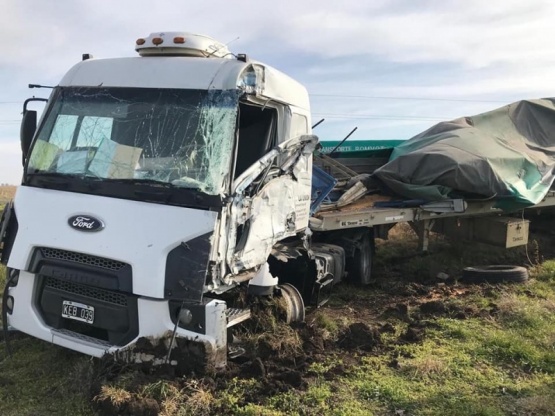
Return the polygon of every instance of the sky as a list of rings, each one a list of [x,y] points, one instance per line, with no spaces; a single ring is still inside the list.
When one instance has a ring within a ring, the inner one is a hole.
[[[96,58],[135,56],[135,40],[157,31],[183,31],[208,35],[224,43],[235,53],[245,53],[288,74],[306,86],[310,94],[313,122],[326,118],[314,131],[322,140],[342,139],[355,127],[359,128],[349,140],[372,139],[408,139],[440,121],[481,113],[521,99],[555,96],[555,44],[553,37],[555,2],[548,0],[365,0],[282,0],[278,2],[243,0],[166,1],[122,0],[78,1],[0,0],[0,183],[19,184],[22,174],[19,129],[23,101],[31,96],[48,97],[49,90],[28,89],[28,83],[56,85],[70,67],[79,61],[83,53],[90,53]]]

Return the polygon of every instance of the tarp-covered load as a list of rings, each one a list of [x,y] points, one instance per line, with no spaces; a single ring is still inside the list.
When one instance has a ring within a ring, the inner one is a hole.
[[[495,199],[499,208],[511,210],[536,204],[542,200],[554,182],[555,154],[555,99],[550,99],[520,101],[483,114],[440,123],[396,147],[391,156],[389,162],[374,172],[374,176],[391,192],[410,199],[438,200],[457,197]]]

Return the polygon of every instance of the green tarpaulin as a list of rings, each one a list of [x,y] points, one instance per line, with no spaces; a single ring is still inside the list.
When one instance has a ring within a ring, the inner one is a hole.
[[[497,206],[506,210],[514,210],[539,203],[553,184],[555,163],[555,99],[542,99],[517,102],[486,113],[437,124],[426,131],[395,147],[388,163],[374,172],[374,176],[390,191],[405,198],[435,200],[457,197],[476,198],[494,198],[497,202]]]

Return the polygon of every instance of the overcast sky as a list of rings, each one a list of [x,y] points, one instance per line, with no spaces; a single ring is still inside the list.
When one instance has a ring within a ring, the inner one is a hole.
[[[314,123],[322,117],[327,120],[314,131],[323,139],[340,139],[355,127],[359,128],[351,139],[407,139],[439,121],[483,112],[520,99],[555,96],[555,45],[553,27],[555,20],[555,2],[548,0],[382,0],[330,1],[326,0],[236,1],[219,0],[185,1],[105,0],[83,1],[0,0],[0,182],[19,183],[21,174],[19,124],[23,100],[31,96],[46,97],[49,90],[28,90],[28,83],[56,85],[68,69],[81,58],[81,53],[91,53],[97,58],[135,56],[134,40],[152,32],[178,30],[209,35],[225,43],[236,53],[246,53],[253,58],[276,67],[304,84],[311,95]]]

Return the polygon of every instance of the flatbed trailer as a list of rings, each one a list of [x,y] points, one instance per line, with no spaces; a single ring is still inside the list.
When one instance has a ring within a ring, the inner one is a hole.
[[[351,282],[362,285],[370,283],[372,277],[372,266],[374,259],[375,238],[387,239],[389,231],[398,223],[408,223],[419,238],[419,250],[428,251],[430,232],[443,234],[455,240],[474,241],[509,248],[527,244],[530,221],[526,219],[523,210],[507,212],[497,207],[499,199],[451,199],[432,202],[404,201],[375,191],[341,207],[335,207],[339,202],[323,204],[310,218],[309,225],[312,232],[314,241],[340,245],[346,250],[348,278]],[[357,175],[371,173],[375,168],[387,162],[388,158],[381,154],[356,160],[356,164],[352,163],[353,159],[315,155],[315,164],[338,180],[336,190],[345,192],[346,184],[356,182]],[[555,207],[555,189],[551,189],[541,202],[523,209],[529,212]]]
[[[483,200],[477,201],[457,199],[433,202],[414,207],[387,208],[375,207],[374,204],[379,201],[388,201],[392,198],[379,194],[366,196],[347,206],[334,210],[317,212],[310,220],[310,226],[313,231],[332,231],[351,228],[364,227],[373,227],[394,224],[402,222],[414,222],[456,217],[466,217],[504,214],[505,212],[495,206],[496,200]],[[555,206],[555,191],[550,191],[540,203],[524,209],[529,210]]]

